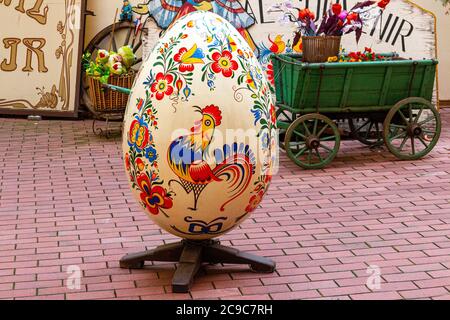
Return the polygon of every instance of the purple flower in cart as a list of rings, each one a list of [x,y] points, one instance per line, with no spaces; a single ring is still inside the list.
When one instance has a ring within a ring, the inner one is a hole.
[[[345,10],[344,10],[338,15],[340,16],[338,16],[340,20],[345,21],[348,15],[348,12]]]

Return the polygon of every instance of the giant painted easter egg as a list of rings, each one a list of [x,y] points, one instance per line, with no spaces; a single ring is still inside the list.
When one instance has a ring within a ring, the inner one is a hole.
[[[187,15],[176,22],[164,35],[143,64],[134,85],[125,117],[123,141],[124,159],[133,194],[150,217],[163,229],[179,237],[199,240],[217,237],[236,227],[257,208],[267,190],[271,179],[276,145],[275,110],[268,82],[264,76],[259,63],[246,42],[232,25],[214,13],[198,11]]]

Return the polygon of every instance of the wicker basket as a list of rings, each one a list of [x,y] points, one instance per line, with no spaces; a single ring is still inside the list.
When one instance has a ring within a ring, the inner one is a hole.
[[[110,90],[104,89],[100,81],[91,77],[88,77],[89,81],[89,93],[92,104],[94,108],[93,112],[100,113],[119,113],[123,112],[126,108],[129,96],[125,94]],[[109,79],[108,84],[120,87],[127,88],[131,88],[133,84],[135,76],[135,72],[129,72],[128,74],[119,76],[111,76]]]
[[[317,63],[326,62],[329,57],[338,56],[340,50],[341,36],[312,36],[310,37],[302,37],[303,51],[303,61],[310,63]]]

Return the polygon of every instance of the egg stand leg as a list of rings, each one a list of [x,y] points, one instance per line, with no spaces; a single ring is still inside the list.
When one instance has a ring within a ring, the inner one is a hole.
[[[252,271],[264,273],[271,273],[275,271],[276,265],[272,260],[247,253],[241,252],[236,249],[220,245],[219,241],[214,240],[196,241],[183,240],[182,242],[160,246],[153,250],[128,255],[122,258],[120,262],[120,267],[132,269],[143,268],[145,261],[154,261],[175,262],[179,263],[172,280],[172,291],[175,293],[188,293],[195,277],[203,263],[216,264],[246,264],[250,266]]]

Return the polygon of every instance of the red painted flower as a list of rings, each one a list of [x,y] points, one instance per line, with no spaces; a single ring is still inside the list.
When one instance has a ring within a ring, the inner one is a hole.
[[[158,215],[161,208],[162,209],[169,209],[173,207],[173,202],[171,197],[164,188],[160,186],[156,186],[152,187],[149,177],[145,174],[142,174],[137,177],[137,183],[141,191],[140,197],[147,210],[154,215]]]
[[[386,7],[390,2],[390,0],[382,0],[378,2],[378,6],[383,9],[387,8]]]
[[[248,213],[252,212],[256,209],[263,199],[264,193],[265,192],[261,191],[259,193],[251,197],[251,198],[247,207],[246,208],[246,212]]]
[[[136,165],[139,171],[143,171],[145,169],[145,165],[143,161],[141,160],[143,159],[138,158],[136,161]]]
[[[273,87],[275,85],[274,78],[274,74],[273,65],[271,61],[267,66],[267,70],[266,72],[268,77],[268,81],[272,84]]]
[[[137,102],[137,109],[140,111],[142,108],[144,104],[144,100],[141,98],[139,98]]]
[[[126,153],[125,158],[125,163],[126,169],[128,172],[131,168],[130,158],[128,153]]]
[[[270,112],[271,120],[272,124],[275,124],[276,122],[276,110],[274,105],[272,103],[270,107]]]
[[[223,76],[227,77],[231,77],[233,75],[234,71],[238,69],[238,63],[234,60],[232,60],[232,55],[230,51],[226,50],[225,49],[222,53],[216,52],[212,55],[212,60],[213,58],[214,62],[211,67],[213,71],[213,72],[218,73],[222,72]]]
[[[141,150],[145,149],[151,139],[147,124],[145,123],[143,119],[140,118],[135,120],[131,123],[130,129],[128,135],[128,144],[137,148]]]
[[[272,180],[273,176],[270,174],[266,174],[265,179],[264,177],[264,182],[267,186]]]
[[[175,53],[174,59],[176,62],[181,63],[179,67],[179,71],[181,72],[192,71],[194,70],[194,64],[183,63],[183,56],[188,52],[187,48],[184,47],[180,49],[176,55]]]
[[[165,75],[161,72],[156,75],[155,82],[154,82],[151,87],[151,91],[156,95],[156,99],[158,100],[162,100],[163,99],[165,95],[170,96],[173,92],[174,90],[172,85],[171,87],[171,84],[173,80],[173,76],[169,74]]]

